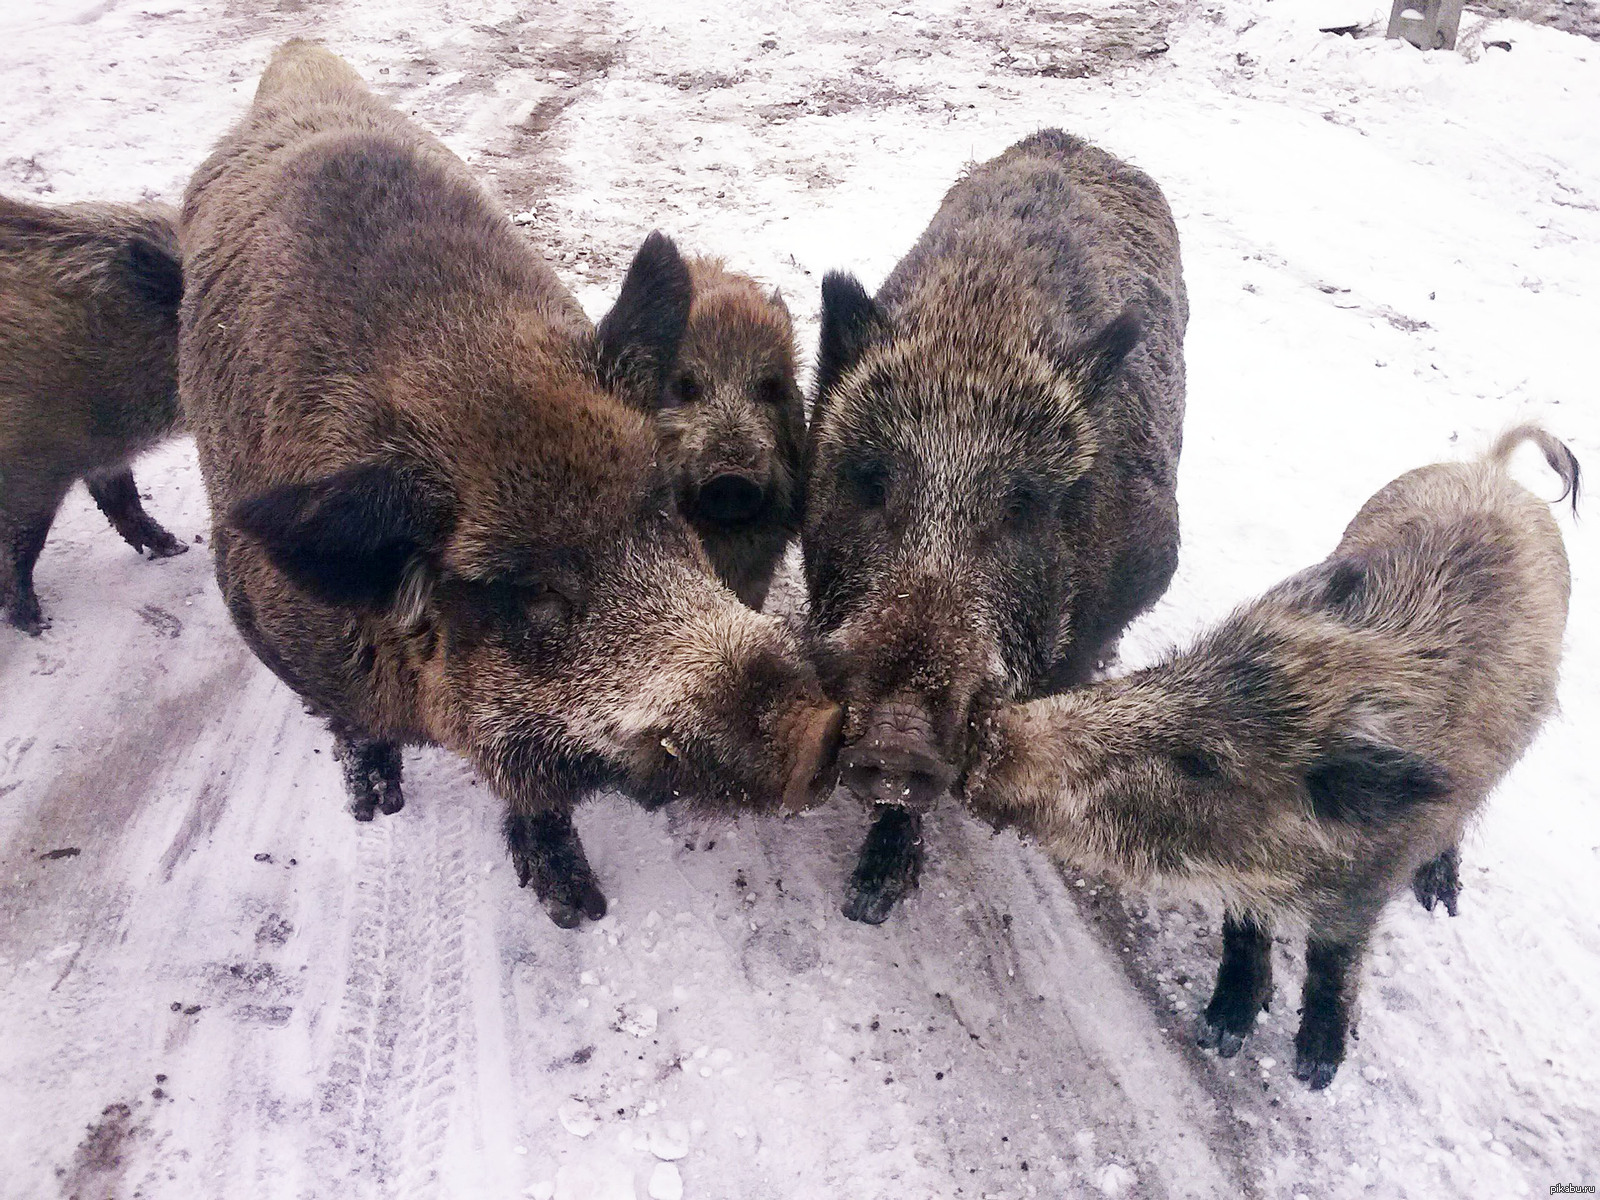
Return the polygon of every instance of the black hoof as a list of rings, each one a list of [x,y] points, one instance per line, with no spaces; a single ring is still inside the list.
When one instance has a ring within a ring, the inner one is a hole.
[[[349,810],[357,821],[370,822],[379,811],[387,815],[400,811],[405,804],[401,782],[402,761],[399,747],[384,741],[336,738],[335,756],[342,763],[347,793],[350,797]]]
[[[873,885],[863,885],[852,880],[842,912],[850,920],[871,925],[880,925],[886,920],[897,903],[914,889],[915,885],[896,881],[878,881]]]
[[[1296,1055],[1294,1073],[1296,1078],[1307,1083],[1311,1090],[1322,1090],[1329,1085],[1346,1056],[1348,1031],[1340,1020],[1303,1020],[1295,1038]]]
[[[1244,1044],[1246,1035],[1242,1035],[1203,1018],[1197,1034],[1197,1044],[1202,1048],[1215,1049],[1221,1058],[1231,1058],[1237,1055]]]
[[[38,637],[51,625],[42,615],[36,603],[31,608],[13,607],[8,617],[8,622],[16,629],[29,636]]]
[[[589,865],[569,815],[544,813],[530,816],[508,815],[504,826],[521,887],[532,887],[552,921],[561,928],[575,928],[585,918],[597,922],[607,914],[607,902]]]
[[[882,808],[868,836],[847,889],[847,899],[841,910],[848,919],[871,925],[883,924],[898,902],[917,888],[924,857],[921,841],[921,819],[917,814],[898,808]]]
[[[190,545],[176,538],[163,528],[156,526],[144,539],[152,559],[170,558],[186,553],[191,549]]]
[[[1459,875],[1459,848],[1451,847],[1420,867],[1413,876],[1412,885],[1413,894],[1421,906],[1431,913],[1437,903],[1442,903],[1450,917],[1457,916],[1461,885]]]
[[[1339,1062],[1321,1061],[1297,1057],[1294,1072],[1296,1078],[1307,1084],[1310,1090],[1319,1091],[1329,1087],[1339,1068]]]
[[[561,885],[554,893],[540,896],[540,902],[556,926],[566,929],[576,928],[586,918],[594,922],[603,919],[607,911],[607,902],[591,875],[588,879],[567,881],[571,886]]]

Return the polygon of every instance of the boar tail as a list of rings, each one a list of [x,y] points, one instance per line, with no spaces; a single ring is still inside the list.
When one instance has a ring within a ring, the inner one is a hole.
[[[335,93],[352,88],[363,93],[367,91],[365,83],[356,71],[340,58],[321,45],[299,38],[286,42],[275,51],[259,83],[255,98],[256,103],[278,98],[286,92],[309,96]]]
[[[1516,447],[1525,441],[1532,441],[1538,446],[1550,467],[1559,475],[1564,485],[1564,492],[1556,499],[1556,503],[1569,497],[1574,515],[1576,515],[1581,483],[1581,474],[1578,460],[1565,444],[1537,425],[1523,424],[1506,431],[1497,439],[1486,456],[1486,460],[1497,468],[1503,470]]]

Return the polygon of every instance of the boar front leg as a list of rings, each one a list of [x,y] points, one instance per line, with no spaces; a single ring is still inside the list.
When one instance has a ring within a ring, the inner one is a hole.
[[[1459,847],[1451,846],[1436,857],[1418,868],[1413,877],[1412,888],[1415,898],[1427,911],[1432,912],[1436,904],[1442,902],[1451,918],[1457,916],[1458,903],[1461,886],[1459,875]]]
[[[1254,1028],[1258,1014],[1269,1004],[1272,989],[1271,926],[1266,920],[1247,913],[1237,916],[1230,912],[1225,915],[1222,929],[1223,953],[1213,994],[1206,1008],[1197,1040],[1201,1047],[1217,1049],[1220,1056],[1227,1059],[1236,1055]]]
[[[531,812],[523,811],[514,803],[503,826],[521,887],[532,886],[551,919],[561,928],[575,928],[584,917],[597,922],[606,915],[607,905],[572,822],[570,802],[560,807]]]
[[[342,765],[346,787],[350,798],[349,809],[357,821],[370,822],[379,811],[387,815],[400,811],[404,804],[401,780],[402,763],[400,749],[394,742],[335,730],[335,757]]]
[[[917,888],[924,859],[921,813],[895,806],[880,806],[876,820],[866,839],[849,886],[843,912],[849,919],[873,925],[882,924],[899,900]]]
[[[1296,1056],[1294,1074],[1314,1091],[1328,1087],[1345,1057],[1347,1037],[1352,1030],[1366,939],[1337,939],[1313,931],[1306,943],[1306,975],[1303,993],[1301,1022],[1295,1038]]]
[[[153,558],[171,557],[187,552],[189,546],[178,539],[157,522],[144,510],[130,469],[125,467],[111,472],[90,474],[85,481],[94,501],[116,530],[136,551],[148,548]]]

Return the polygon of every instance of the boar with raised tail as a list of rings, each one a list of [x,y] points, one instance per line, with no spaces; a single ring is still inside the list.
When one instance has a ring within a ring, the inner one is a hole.
[[[816,399],[808,436],[807,495],[802,544],[823,685],[848,706],[841,778],[859,798],[883,805],[851,882],[846,915],[876,924],[916,882],[921,860],[919,817],[969,765],[975,727],[988,707],[1005,700],[1043,695],[1083,682],[1112,650],[1126,624],[1163,594],[1175,569],[1179,535],[1175,489],[1184,402],[1183,337],[1188,314],[1175,226],[1160,189],[1143,173],[1071,135],[1052,130],[1034,135],[971,172],[948,192],[932,224],[872,299],[852,277],[834,274],[825,279]]]
[[[1449,853],[1490,793],[1525,750],[1554,706],[1570,574],[1560,532],[1546,505],[1506,475],[1505,461],[1521,440],[1534,440],[1577,503],[1579,466],[1567,448],[1537,427],[1520,427],[1505,434],[1480,462],[1429,465],[1398,478],[1366,503],[1329,559],[1273,588],[1184,651],[1157,666],[1049,699],[1004,708],[989,719],[985,751],[967,783],[967,804],[996,823],[1016,825],[1072,865],[1217,896],[1225,903],[1222,962],[1200,1032],[1201,1043],[1235,1055],[1271,996],[1271,935],[1274,921],[1289,919],[1307,926],[1306,971],[1294,1073],[1313,1088],[1327,1087],[1345,1055],[1366,947],[1382,909],[1423,864]]]
[[[664,456],[674,479],[681,509],[700,538],[719,577],[749,607],[760,609],[787,546],[798,532],[801,493],[799,479],[806,418],[798,385],[792,319],[778,292],[764,292],[754,279],[728,270],[720,259],[700,257],[688,261],[693,294],[688,326],[677,361],[653,407]]]
[[[131,459],[180,431],[176,360],[182,273],[173,212],[158,205],[79,204],[46,207],[0,197],[0,608],[13,626],[34,635],[48,626],[34,590],[33,571],[60,504],[75,480],[83,479],[97,505],[128,544],[158,559],[180,554],[189,549],[144,511],[129,465]]]
[[[260,658],[330,724],[357,818],[401,808],[401,746],[440,744],[469,758],[507,804],[505,829],[518,875],[563,927],[603,916],[607,906],[572,825],[573,805],[594,789],[616,787],[651,805],[680,797],[714,809],[798,807],[826,785],[841,718],[776,620],[749,611],[718,585],[696,539],[679,514],[638,396],[656,394],[675,360],[691,303],[688,270],[670,241],[652,234],[635,257],[615,306],[597,329],[450,152],[371,94],[347,64],[319,47],[292,41],[274,55],[247,116],[202,165],[185,198],[185,246],[190,283],[181,318],[180,385],[212,502],[217,579],[237,627]]]

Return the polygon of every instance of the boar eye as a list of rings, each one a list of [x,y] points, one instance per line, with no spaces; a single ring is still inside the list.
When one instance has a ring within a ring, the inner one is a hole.
[[[1011,522],[1025,521],[1035,513],[1038,505],[1037,495],[1028,487],[1018,487],[1013,489],[1007,499],[1005,515],[1007,520]]]
[[[561,592],[545,584],[528,584],[519,589],[524,610],[531,619],[541,624],[557,624],[566,622],[571,616],[574,607],[568,597]]]
[[[845,480],[860,502],[866,507],[875,509],[884,507],[888,497],[889,476],[887,467],[882,462],[870,461],[851,464],[844,469]]]
[[[782,377],[775,375],[768,375],[759,380],[756,386],[756,391],[759,398],[764,403],[775,406],[780,405],[787,399],[787,389]]]
[[[676,407],[693,403],[698,400],[701,394],[701,387],[694,375],[684,371],[673,379],[666,390],[664,400],[664,407]]]
[[[1216,757],[1208,752],[1198,749],[1185,749],[1172,753],[1172,760],[1179,773],[1187,778],[1195,780],[1209,780],[1219,776],[1221,772],[1220,764]]]

